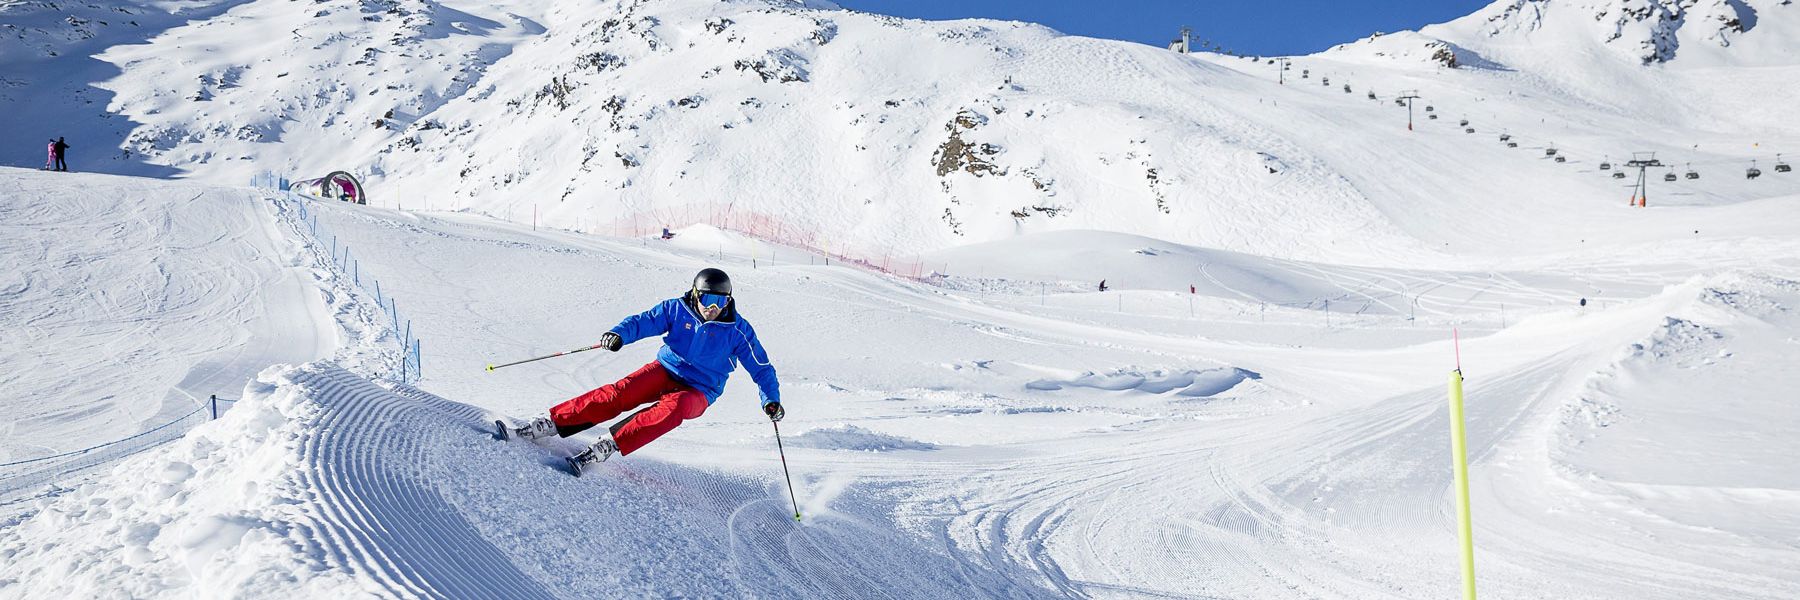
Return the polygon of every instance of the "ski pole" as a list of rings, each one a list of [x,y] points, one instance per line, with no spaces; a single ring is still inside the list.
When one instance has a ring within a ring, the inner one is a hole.
[[[770,421],[774,429],[782,464],[790,496],[790,500],[793,504],[795,509],[794,515],[797,522],[801,521],[801,514],[798,508],[794,494],[793,487],[787,464],[785,460],[785,453],[780,440],[778,421]]]
[[[487,365],[486,370],[491,371],[497,369],[536,361],[551,358],[572,354],[603,347],[600,343],[594,345],[580,348],[522,360],[498,365],[491,364]]]

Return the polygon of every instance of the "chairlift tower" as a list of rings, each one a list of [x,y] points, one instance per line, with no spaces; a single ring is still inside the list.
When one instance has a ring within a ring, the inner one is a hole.
[[[1183,54],[1187,54],[1191,52],[1191,27],[1183,26],[1180,33],[1180,37],[1170,42],[1169,46],[1169,50]]]
[[[1283,57],[1274,59],[1278,65],[1278,84],[1285,85],[1285,72],[1290,67],[1288,67],[1290,59]]]
[[[1639,172],[1636,181],[1630,205],[1641,207],[1647,207],[1647,177],[1646,172],[1648,168],[1665,166],[1655,156],[1655,152],[1633,152],[1633,159],[1625,164],[1626,168],[1636,167]]]
[[[1407,126],[1409,131],[1413,131],[1413,123],[1412,100],[1420,98],[1417,90],[1407,90],[1401,92],[1397,99],[1404,102],[1408,110],[1408,124]]]

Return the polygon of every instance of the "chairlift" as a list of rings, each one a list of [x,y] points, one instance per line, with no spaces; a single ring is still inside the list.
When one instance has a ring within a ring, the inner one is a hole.
[[[1461,119],[1459,123],[1459,126],[1466,127],[1469,125],[1469,120],[1465,118],[1466,119]]]
[[[1599,169],[1604,171],[1612,169],[1612,164],[1607,160],[1603,158],[1603,161],[1599,165]]]
[[[1434,106],[1428,104],[1425,108],[1425,112],[1434,112]]]
[[[1429,113],[1428,118],[1432,120],[1436,120],[1439,118],[1437,114],[1433,113]]]
[[[1781,154],[1777,154],[1777,162],[1774,168],[1775,172],[1782,173],[1791,172],[1791,168],[1789,164],[1781,161]]]
[[[1746,179],[1754,179],[1760,176],[1761,172],[1755,165],[1755,161],[1753,160],[1751,165],[1746,172]]]
[[[1377,98],[1376,94],[1372,91],[1371,91],[1367,93],[1367,98],[1371,100],[1376,100]]]
[[[1323,87],[1324,86],[1329,86],[1329,78],[1328,76],[1323,76],[1321,82]]]
[[[1626,174],[1622,171],[1615,171],[1612,175],[1613,178],[1618,179],[1622,179],[1626,177]]]
[[[1310,69],[1303,69],[1302,76],[1303,80],[1305,78],[1309,78],[1310,73]]]
[[[1512,136],[1508,133],[1504,133],[1499,136],[1499,141],[1504,142],[1510,141]]]
[[[1352,91],[1351,87],[1347,84],[1346,83],[1343,87],[1343,91],[1347,94],[1352,93]]]
[[[1506,145],[1510,148],[1517,148],[1519,144],[1517,143],[1519,142],[1509,141]]]
[[[1471,134],[1475,133],[1475,129],[1471,127],[1465,127],[1464,131],[1465,131],[1466,134]]]
[[[1566,157],[1560,155],[1555,157],[1555,162],[1560,163],[1562,163],[1566,162]]]
[[[1406,106],[1406,102],[1404,98],[1400,97],[1396,97],[1395,102],[1396,106]]]
[[[1663,180],[1666,182],[1672,182],[1677,181],[1678,177],[1672,168],[1669,172],[1664,175]]]
[[[1700,174],[1696,171],[1691,168],[1691,163],[1689,163],[1685,174],[1685,178],[1691,180],[1700,179]]]
[[[1553,147],[1547,147],[1544,154],[1547,157],[1552,157],[1557,155],[1558,153],[1557,149]]]

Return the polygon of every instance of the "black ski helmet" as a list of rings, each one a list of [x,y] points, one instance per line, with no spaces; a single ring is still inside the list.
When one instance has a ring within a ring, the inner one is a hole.
[[[693,280],[693,288],[696,292],[718,294],[731,295],[732,291],[731,282],[728,275],[720,269],[714,268],[707,268],[700,271]]]

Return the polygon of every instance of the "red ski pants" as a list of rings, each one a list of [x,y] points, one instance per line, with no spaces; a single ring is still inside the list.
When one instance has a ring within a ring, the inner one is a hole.
[[[659,362],[653,361],[618,381],[579,395],[552,408],[550,414],[560,433],[565,437],[616,417],[624,412],[645,404],[652,404],[612,427],[612,435],[622,455],[627,455],[673,429],[684,421],[701,416],[709,405],[703,393],[671,377]]]

